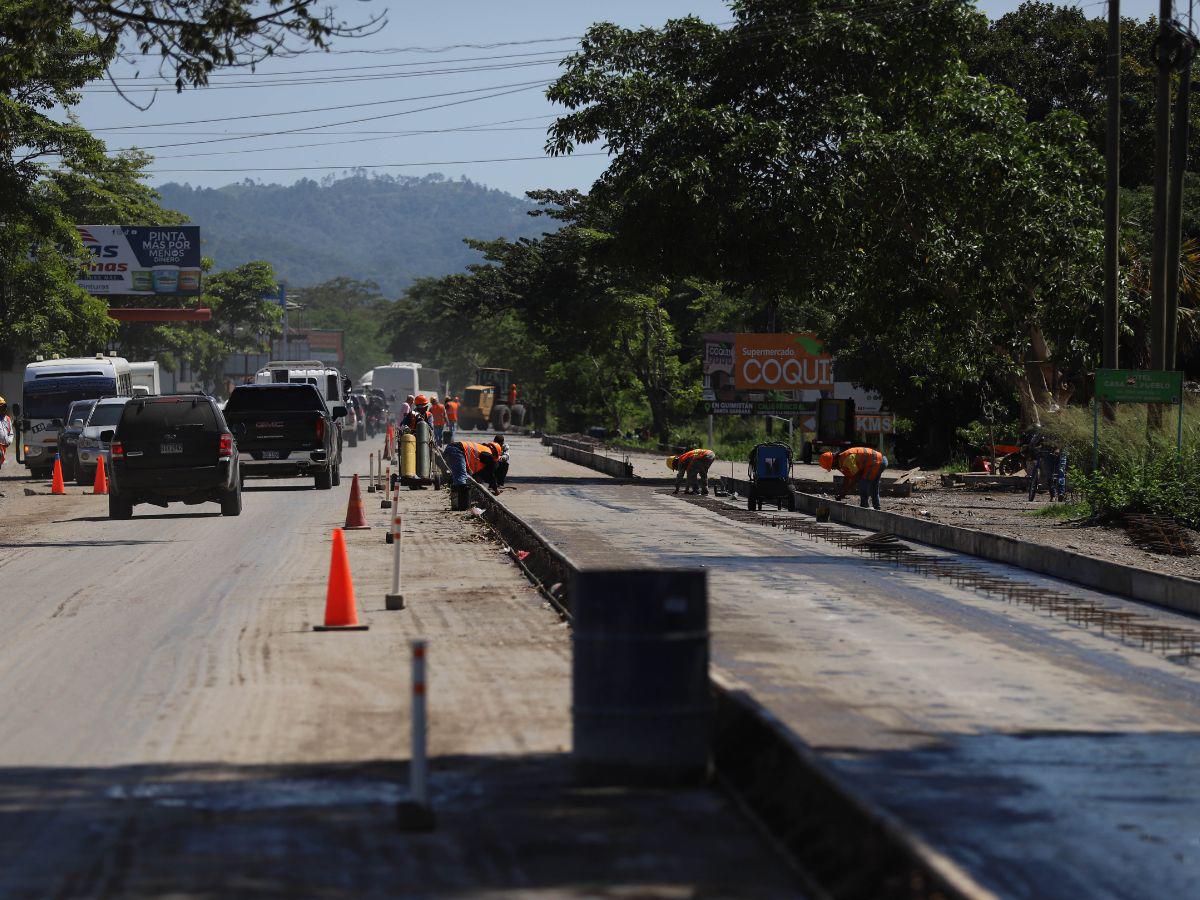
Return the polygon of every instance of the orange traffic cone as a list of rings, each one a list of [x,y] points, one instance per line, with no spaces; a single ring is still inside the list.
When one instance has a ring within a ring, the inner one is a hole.
[[[104,456],[99,456],[94,484],[93,494],[98,495],[104,495],[108,494],[108,484],[105,469]]]
[[[358,476],[356,473],[352,483],[344,526],[345,530],[357,530],[368,529],[372,527],[366,522],[364,504],[360,492]]]
[[[61,495],[65,494],[65,488],[61,464],[60,460],[56,457],[53,468],[52,487],[51,493],[57,495]]]
[[[323,625],[314,625],[315,631],[368,630],[369,626],[358,622],[353,586],[342,529],[334,529],[333,534],[332,551],[327,592],[325,616]]]

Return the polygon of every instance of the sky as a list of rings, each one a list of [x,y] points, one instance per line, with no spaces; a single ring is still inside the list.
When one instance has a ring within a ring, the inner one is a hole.
[[[304,177],[317,179],[361,166],[375,172],[419,176],[437,172],[454,179],[460,176],[518,195],[535,188],[587,189],[607,164],[598,147],[582,148],[574,158],[548,158],[543,153],[546,127],[560,109],[545,99],[543,91],[588,25],[601,19],[629,27],[661,25],[665,20],[691,14],[722,24],[732,19],[727,3],[716,0],[534,0],[500,4],[492,0],[443,0],[437,4],[410,0],[343,0],[334,4],[338,14],[355,23],[386,12],[387,25],[370,37],[337,40],[331,53],[314,52],[260,64],[254,74],[245,69],[221,70],[209,87],[174,93],[172,73],[160,80],[156,65],[115,64],[113,75],[132,99],[150,108],[140,112],[104,81],[90,84],[74,113],[114,149],[137,146],[155,155],[151,184],[175,182],[214,187],[248,179],[286,185]],[[1121,10],[1127,17],[1146,18],[1157,11],[1157,0],[1125,0]],[[1018,7],[1020,0],[980,0],[979,7],[993,18]],[[1079,0],[1078,4],[1091,16],[1106,16],[1106,0]]]

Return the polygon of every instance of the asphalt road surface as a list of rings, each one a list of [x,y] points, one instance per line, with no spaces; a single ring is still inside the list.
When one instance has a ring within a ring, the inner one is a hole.
[[[322,620],[332,531],[344,518],[349,487],[316,492],[309,481],[249,481],[241,517],[221,518],[216,505],[136,508],[132,521],[109,521],[105,500],[74,487],[62,498],[6,468],[0,489],[0,896],[428,896],[442,893],[520,896],[796,895],[794,878],[713,790],[587,792],[576,789],[569,774],[569,634],[477,521],[448,511],[446,492],[403,492],[406,611],[384,611],[391,561],[378,494],[363,494],[371,530],[346,533],[361,618],[370,631],[316,634],[311,626]],[[440,827],[431,835],[403,835],[394,827],[393,804],[407,796],[409,640],[429,640],[431,787]],[[348,452],[343,473],[367,472],[367,446]]]
[[[1003,897],[1200,897],[1200,665],[956,585],[885,564],[871,565],[861,553],[763,525],[745,524],[674,496],[665,488],[612,484],[592,470],[554,458],[532,439],[512,440],[512,489],[501,499],[580,565],[704,567],[708,570],[714,666],[750,692],[861,788]],[[1100,595],[1011,568],[947,553],[938,553],[987,574],[1072,593],[1155,618],[1159,623],[1200,629],[1200,621]]]

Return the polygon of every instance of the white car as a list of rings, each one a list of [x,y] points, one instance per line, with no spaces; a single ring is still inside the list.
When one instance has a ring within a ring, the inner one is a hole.
[[[126,397],[111,397],[98,400],[93,407],[81,433],[78,443],[76,478],[77,483],[81,485],[90,485],[94,482],[99,459],[103,457],[107,474],[110,470],[109,445],[101,440],[100,436],[103,431],[114,429],[120,420],[124,406],[132,398]]]

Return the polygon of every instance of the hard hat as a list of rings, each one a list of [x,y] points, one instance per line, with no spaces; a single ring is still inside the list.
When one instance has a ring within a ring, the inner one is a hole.
[[[669,456],[666,461],[667,468],[674,470],[677,465],[677,456]]]
[[[8,405],[6,399],[2,396],[0,396],[0,406]]]
[[[417,395],[415,399],[415,405],[420,406],[426,406],[429,402],[425,395]]]
[[[834,461],[834,454],[829,451],[822,453],[819,459],[819,463],[822,468],[828,471],[832,469]]]

